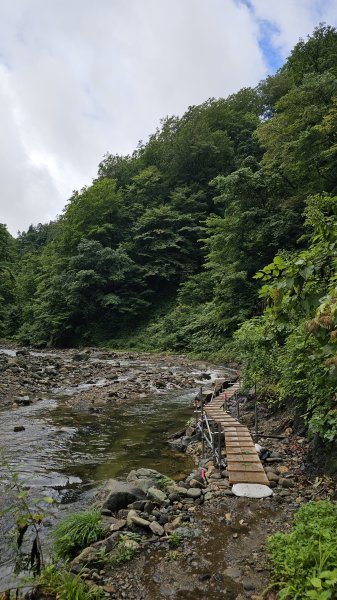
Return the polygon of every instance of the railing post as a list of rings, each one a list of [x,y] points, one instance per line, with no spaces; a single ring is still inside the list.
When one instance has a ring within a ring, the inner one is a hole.
[[[213,460],[214,466],[216,466],[216,462],[215,445],[215,425],[213,420],[211,425],[212,431],[212,446]]]
[[[257,403],[257,399],[255,396],[255,404],[254,408],[255,416],[255,436],[254,434],[255,439],[255,443],[257,443],[258,439],[258,410]]]
[[[221,473],[221,433],[222,435],[221,425],[222,424],[218,423],[218,451],[219,469],[219,473]]]
[[[205,447],[204,449],[205,444],[204,439],[204,412],[203,397],[201,397],[201,432],[202,450],[202,459],[204,459],[204,453]]]

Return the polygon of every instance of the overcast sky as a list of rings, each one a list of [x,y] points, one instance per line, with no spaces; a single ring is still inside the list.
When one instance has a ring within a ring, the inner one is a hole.
[[[245,86],[253,86],[280,66],[299,37],[306,37],[320,21],[337,26],[337,0],[0,0],[0,222],[6,223],[13,234],[33,224],[49,221],[60,214],[72,191],[90,183],[97,172],[98,164],[106,152],[123,154],[132,152],[140,139],[146,141],[164,116],[183,113],[189,105],[200,103],[210,97],[223,97]]]

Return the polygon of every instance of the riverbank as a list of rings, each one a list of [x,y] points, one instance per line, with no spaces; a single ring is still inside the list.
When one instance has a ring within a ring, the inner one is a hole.
[[[157,469],[170,476],[186,475],[194,464],[190,457],[177,451],[167,443],[168,437],[191,417],[193,399],[200,384],[218,376],[220,367],[200,362],[192,362],[183,357],[107,352],[92,348],[84,350],[42,351],[7,346],[4,352],[0,353],[2,387],[0,409],[0,440],[1,452],[13,473],[17,473],[21,483],[33,497],[51,496],[55,502],[46,521],[46,534],[66,513],[78,511],[90,505],[95,492],[108,479],[114,477],[123,478],[131,470],[143,466]],[[15,548],[4,539],[13,524],[7,516],[0,520],[0,579],[3,584],[9,576]],[[6,510],[13,500],[4,490],[3,486],[8,477],[7,469],[2,466],[0,473],[2,481],[0,510]]]
[[[209,457],[200,463],[201,446],[191,426],[183,429],[184,437],[190,439],[185,453],[174,452],[169,444],[169,436],[192,416],[192,403],[196,388],[203,384],[208,387],[220,373],[219,367],[181,357],[109,352],[93,349],[35,353],[23,348],[14,355],[14,348],[1,362],[8,366],[4,369],[5,399],[0,419],[8,425],[7,439],[14,443],[18,465],[28,458],[27,466],[36,470],[30,482],[32,490],[43,489],[58,502],[71,501],[61,515],[76,512],[92,505],[102,506],[102,497],[94,499],[94,491],[107,479],[136,481],[140,468],[143,480],[146,470],[156,469],[176,482],[163,481],[159,487],[164,495],[126,503],[124,508],[104,508],[103,518],[113,542],[118,543],[119,536],[139,535],[132,561],[116,565],[104,559],[104,552],[100,549],[100,560],[90,564],[87,553],[74,566],[91,586],[98,585],[107,598],[115,600],[158,600],[171,597],[180,600],[229,600],[258,599],[269,582],[269,559],[266,552],[266,538],[274,531],[289,530],[293,515],[301,505],[311,500],[336,499],[336,481],[327,475],[310,475],[307,456],[309,443],[291,411],[271,415],[266,406],[260,406],[260,433],[278,435],[283,439],[261,438],[260,443],[265,446],[264,464],[274,495],[264,501],[233,497],[224,471],[221,478]],[[249,397],[240,399],[240,420],[252,429],[254,420],[254,404]],[[19,417],[24,430],[13,433],[13,417]],[[200,480],[201,465],[206,469],[207,484]],[[83,496],[83,485],[91,487],[90,497]],[[230,408],[234,412],[237,406],[234,402]],[[77,474],[78,481],[68,480]]]
[[[14,406],[27,405],[37,401],[47,393],[61,393],[70,397],[72,402],[95,409],[110,403],[119,403],[126,400],[134,402],[150,393],[160,393],[166,390],[195,388],[198,373],[207,380],[211,378],[209,370],[218,368],[201,361],[194,361],[182,356],[156,355],[145,353],[129,353],[104,351],[93,348],[80,350],[34,351],[26,348],[14,349],[0,349],[0,367],[2,382],[0,397],[0,406]]]
[[[307,502],[328,499],[337,500],[337,487],[335,478],[325,476],[309,478],[306,466],[308,440],[294,431],[292,414],[266,415],[261,425],[265,433],[280,435],[282,439],[265,439],[264,465],[274,493],[271,498],[256,500],[233,497],[225,473],[220,478],[209,457],[201,462],[201,442],[192,442],[186,451],[193,456],[198,467],[190,476],[167,490],[168,505],[157,508],[149,512],[145,504],[139,503],[116,512],[110,521],[125,519],[122,528],[125,536],[129,530],[147,535],[130,562],[111,568],[110,564],[91,565],[86,554],[85,561],[85,580],[98,583],[113,600],[157,600],[167,598],[183,600],[220,600],[224,598],[231,600],[260,599],[270,580],[270,565],[266,547],[267,538],[276,531],[289,531],[294,515],[300,506]],[[246,399],[241,404],[242,420],[248,424],[252,422],[255,404]],[[159,523],[158,537],[149,537],[148,526],[154,520]],[[206,469],[207,485],[200,478],[200,466]],[[172,547],[170,539],[171,533],[175,531],[176,546]],[[271,600],[277,598],[272,590],[267,597]],[[200,490],[189,495],[189,490]],[[129,528],[126,522],[129,514]],[[139,525],[144,518],[143,526]]]

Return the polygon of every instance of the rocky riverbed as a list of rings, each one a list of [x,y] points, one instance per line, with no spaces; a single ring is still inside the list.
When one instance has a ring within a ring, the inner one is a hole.
[[[276,435],[281,433],[280,438],[266,438],[260,453],[274,494],[271,498],[256,500],[234,497],[231,491],[225,468],[220,472],[214,466],[210,456],[201,459],[201,441],[196,441],[193,427],[189,426],[184,433],[184,439],[189,438],[186,452],[195,458],[195,469],[184,479],[173,482],[155,470],[142,468],[131,471],[124,482],[111,480],[104,495],[95,502],[101,509],[108,533],[106,538],[83,551],[72,563],[73,572],[81,572],[84,579],[92,585],[98,585],[106,592],[106,597],[116,600],[156,600],[167,598],[186,600],[226,599],[233,600],[261,600],[263,591],[268,585],[269,575],[266,542],[268,536],[275,531],[288,531],[294,513],[303,502],[327,498],[336,499],[336,481],[333,477],[320,476],[308,479],[306,465],[308,441],[294,431],[291,413],[281,415],[265,416],[261,428],[267,433]],[[112,559],[126,545],[135,551],[131,562],[115,564]],[[243,421],[251,423],[254,407],[248,399],[242,399],[241,412]],[[275,599],[274,592],[270,591],[265,598]],[[201,476],[201,467],[206,470],[206,479]]]
[[[193,396],[202,382],[206,387],[224,371],[218,367],[190,361],[186,358],[103,351],[92,348],[80,351],[33,352],[27,349],[8,349],[0,355],[1,380],[0,417],[2,444],[7,440],[11,461],[21,469],[23,464],[33,490],[41,489],[54,497],[57,503],[76,500],[74,504],[66,506],[66,514],[94,504],[100,508],[107,528],[106,538],[74,560],[73,569],[81,572],[89,585],[100,585],[107,597],[116,600],[158,600],[166,598],[185,600],[227,599],[231,600],[258,599],[268,583],[268,558],[265,541],[271,532],[290,528],[293,514],[304,501],[336,497],[335,478],[310,471],[307,458],[309,443],[291,411],[272,416],[266,407],[260,406],[260,433],[278,435],[282,438],[260,438],[259,443],[267,449],[262,453],[264,465],[274,493],[271,498],[255,500],[233,497],[225,469],[220,473],[214,468],[210,455],[201,462],[201,446],[191,425],[182,429],[192,412]],[[130,544],[134,551],[133,560],[116,565],[108,559],[122,541]],[[241,420],[252,430],[254,422],[254,405],[250,398],[242,398],[240,405]],[[108,487],[93,498],[94,489],[108,479]],[[180,439],[173,436],[170,445],[168,435],[181,428]],[[138,490],[137,495],[128,497],[126,488]],[[206,469],[207,482],[201,479],[201,467]],[[82,493],[89,484],[91,491],[89,497]],[[3,560],[8,549],[4,546],[1,554]],[[113,501],[118,491],[120,503]],[[237,410],[233,401],[231,411]],[[177,454],[177,447],[185,452]]]
[[[93,410],[105,405],[129,401],[134,402],[152,393],[159,393],[168,390],[194,388],[200,378],[211,379],[211,366],[198,362],[193,362],[184,357],[131,353],[119,353],[88,348],[82,351],[74,350],[66,350],[54,352],[36,352],[23,348],[17,349],[0,349],[0,369],[1,377],[0,406],[25,406],[37,401],[49,394],[58,394],[68,395],[72,404],[77,404],[81,407]]]

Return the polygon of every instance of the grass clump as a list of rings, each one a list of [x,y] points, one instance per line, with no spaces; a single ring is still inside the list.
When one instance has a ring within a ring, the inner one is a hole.
[[[272,564],[272,583],[278,590],[278,600],[332,600],[337,598],[337,505],[329,501],[321,501],[308,503],[300,508],[295,517],[293,527],[290,533],[277,533],[270,537],[268,543]]]
[[[177,550],[171,550],[166,553],[166,557],[168,560],[177,561],[186,558],[186,554]]]
[[[109,558],[109,563],[113,566],[117,566],[131,560],[140,549],[139,542],[143,542],[143,537],[136,534],[129,533],[131,534],[121,536],[117,545],[114,550],[110,553]]]
[[[174,531],[170,533],[168,537],[169,543],[172,547],[177,547],[181,544],[182,540],[181,536],[176,532]]]
[[[53,533],[55,553],[57,557],[67,559],[72,558],[82,550],[104,536],[105,532],[101,519],[100,512],[93,510],[68,515],[56,528]]]
[[[57,568],[53,565],[46,567],[39,579],[39,588],[44,594],[49,594],[56,597],[59,600],[100,600],[105,597],[103,591],[96,587],[90,587],[83,581],[81,579],[80,575],[76,575],[64,569]]]

